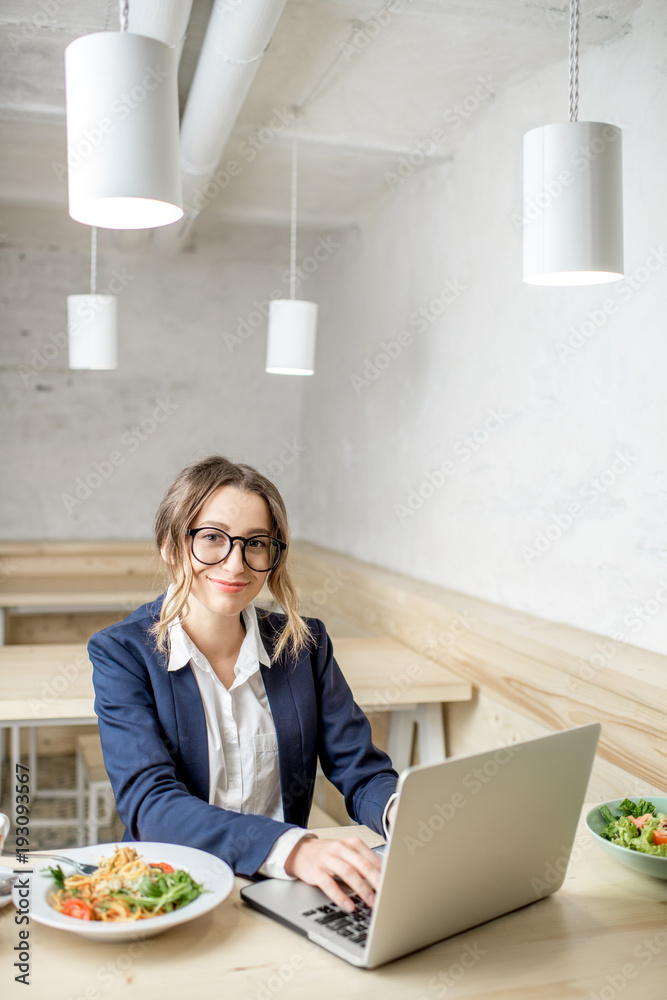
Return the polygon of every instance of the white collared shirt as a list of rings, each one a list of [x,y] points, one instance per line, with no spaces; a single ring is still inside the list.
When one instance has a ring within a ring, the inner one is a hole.
[[[235,679],[228,690],[218,677],[207,659],[190,638],[178,620],[170,627],[170,653],[168,671],[176,671],[190,664],[201,695],[206,720],[209,764],[209,803],[235,812],[260,814],[284,822],[279,769],[276,731],[260,669],[260,663],[270,668],[270,658],[261,640],[255,606],[251,603],[241,613],[246,633],[234,669]],[[285,861],[298,841],[309,834],[301,828],[288,830],[277,839],[259,872],[270,877],[290,878],[284,868]]]

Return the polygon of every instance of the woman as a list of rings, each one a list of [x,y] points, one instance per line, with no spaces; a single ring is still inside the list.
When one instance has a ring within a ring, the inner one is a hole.
[[[332,645],[320,620],[300,618],[287,564],[288,530],[285,506],[275,486],[253,468],[214,455],[184,468],[167,492],[156,517],[156,540],[171,581],[167,593],[116,624],[92,636],[88,649],[94,669],[95,705],[106,766],[128,839],[178,843],[203,849],[224,859],[238,874],[298,878],[318,887],[347,912],[355,907],[334,877],[338,877],[372,906],[380,868],[379,860],[360,839],[321,840],[305,830],[312,801],[318,755],[325,774],[341,790],[351,817],[386,836],[397,778],[388,757],[373,745],[369,722],[356,704],[333,655]],[[283,614],[263,612],[252,605],[266,581]]]

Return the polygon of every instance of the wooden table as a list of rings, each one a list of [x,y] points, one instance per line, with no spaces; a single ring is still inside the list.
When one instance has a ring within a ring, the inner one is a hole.
[[[359,704],[370,709],[391,711],[388,752],[399,772],[410,764],[413,720],[418,723],[421,762],[436,762],[445,758],[445,741],[442,720],[441,702],[470,699],[471,685],[389,639],[339,639],[335,644],[336,655]],[[33,794],[37,794],[36,727],[48,725],[81,725],[95,722],[92,665],[83,644],[45,645],[34,646],[0,646],[0,741],[5,728],[11,731],[11,767],[14,774],[20,758],[20,729],[27,726],[30,731],[30,767],[33,778]],[[75,794],[73,790],[60,790],[59,795]]]
[[[332,638],[335,656],[353,691],[357,703],[366,710],[390,712],[389,733],[387,751],[399,773],[411,763],[413,725],[417,726],[420,763],[436,763],[446,758],[446,743],[442,713],[442,703],[471,700],[472,684],[389,637]]]
[[[10,755],[11,774],[15,775],[20,758],[20,731],[27,726],[30,734],[29,764],[31,775],[31,796],[70,797],[76,795],[76,789],[40,790],[37,784],[36,727],[58,725],[68,726],[93,724],[97,722],[93,706],[92,667],[84,645],[78,644],[70,645],[0,646],[0,746],[4,751],[4,731],[9,730],[11,738]],[[31,825],[71,825],[72,821],[55,819],[33,820]],[[11,801],[0,806],[14,820],[14,803]]]
[[[28,926],[31,959],[30,990],[14,982],[13,951],[19,940],[11,906],[0,911],[0,995],[11,1000],[28,996],[33,1000],[160,1000],[193,996],[198,1000],[360,1000],[373,996],[387,1000],[435,1000],[442,997],[469,1000],[664,1000],[667,971],[667,883],[631,872],[607,857],[580,826],[565,884],[551,897],[372,971],[358,970],[242,903],[238,892],[245,881],[237,878],[232,895],[209,914],[155,938],[132,944],[99,944],[32,923]],[[364,828],[338,828],[317,832],[327,836],[362,835],[371,845],[380,839]]]
[[[72,575],[56,574],[48,576],[10,574],[5,578],[0,578],[0,646],[4,643],[6,617],[9,610],[20,610],[25,612],[56,611],[108,610],[125,609],[129,611],[157,597],[164,588],[163,582],[155,573],[147,574],[125,573],[121,574],[89,573]]]

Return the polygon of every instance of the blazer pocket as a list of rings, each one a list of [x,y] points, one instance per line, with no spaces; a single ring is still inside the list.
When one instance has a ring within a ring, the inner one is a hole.
[[[253,737],[254,743],[254,756],[255,760],[253,798],[252,811],[266,815],[271,815],[281,802],[278,748],[277,738],[275,734],[257,734]]]

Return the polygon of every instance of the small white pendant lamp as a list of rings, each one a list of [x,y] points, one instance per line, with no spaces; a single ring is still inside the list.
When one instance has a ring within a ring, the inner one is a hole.
[[[523,277],[526,283],[553,286],[598,284],[622,279],[624,270],[623,251],[622,136],[620,128],[604,122],[578,122],[579,0],[570,0],[569,77],[569,122],[538,127],[524,135]]]
[[[267,373],[294,375],[313,375],[315,354],[318,305],[312,302],[295,299],[296,281],[297,209],[297,140],[294,136],[292,150],[292,183],[290,261],[290,300],[271,300],[269,311],[267,353],[265,369]]]
[[[89,34],[76,39],[65,50],[65,65],[69,214],[75,220],[90,226],[117,229],[155,228],[175,222],[183,216],[179,140],[179,121],[176,53],[160,40],[128,32],[129,0],[121,0],[121,31]]]
[[[117,300],[115,296],[107,294],[96,295],[97,269],[97,231],[94,226],[91,231],[91,294],[73,295],[67,296],[68,320],[68,348],[70,369],[105,370],[117,369]]]

